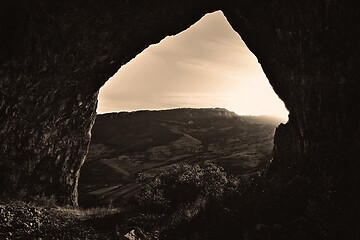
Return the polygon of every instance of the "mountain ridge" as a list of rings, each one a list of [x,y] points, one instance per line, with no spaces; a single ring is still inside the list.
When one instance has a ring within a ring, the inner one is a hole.
[[[112,117],[122,115],[132,114],[151,113],[163,113],[170,112],[191,111],[211,111],[216,112],[221,114],[225,114],[230,117],[243,117],[256,119],[257,118],[266,118],[270,120],[269,122],[273,122],[275,124],[286,123],[286,120],[280,117],[273,115],[268,115],[264,114],[258,115],[246,115],[238,114],[233,111],[229,110],[225,108],[218,107],[210,108],[183,108],[179,107],[181,108],[176,108],[162,109],[158,110],[156,109],[152,110],[148,110],[144,109],[131,111],[123,111],[113,112],[103,113],[97,114],[97,117],[112,116]]]

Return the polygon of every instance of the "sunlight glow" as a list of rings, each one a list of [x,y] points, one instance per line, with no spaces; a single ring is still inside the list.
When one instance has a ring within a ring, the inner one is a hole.
[[[164,109],[184,107],[222,107],[242,115],[274,115],[283,119],[287,120],[288,112],[283,103],[274,92],[257,59],[249,50],[241,38],[231,27],[220,10],[205,16],[190,28],[174,36],[167,37],[158,44],[152,45],[123,67],[101,88],[97,113],[103,113],[117,111],[131,111],[145,109]]]

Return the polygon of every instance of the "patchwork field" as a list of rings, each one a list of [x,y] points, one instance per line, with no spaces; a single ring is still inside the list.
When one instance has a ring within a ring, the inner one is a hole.
[[[225,171],[231,174],[245,177],[262,169],[272,157],[273,137],[276,128],[282,120],[266,116],[239,116],[225,109],[215,108],[217,109],[178,109],[159,111],[150,111],[126,112],[98,115],[92,133],[92,141],[86,161],[82,169],[79,184],[79,201],[81,206],[85,207],[113,205],[120,205],[139,191],[138,178],[151,178],[171,168],[176,164],[186,163],[193,164],[200,164],[209,161],[223,167]]]

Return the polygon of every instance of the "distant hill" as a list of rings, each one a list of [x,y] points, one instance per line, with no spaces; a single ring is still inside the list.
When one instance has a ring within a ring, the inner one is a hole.
[[[222,108],[209,108],[201,109],[181,108],[176,109],[157,111],[145,111],[110,113],[98,115],[92,131],[92,140],[87,158],[81,172],[79,187],[80,196],[79,201],[84,206],[108,204],[113,201],[120,202],[125,200],[137,192],[139,188],[136,181],[139,174],[150,178],[168,169],[173,165],[179,163],[201,164],[205,161],[211,161],[223,167],[226,171],[235,175],[246,175],[258,171],[271,159],[273,144],[274,129],[280,124],[282,120],[267,116],[241,116]]]
[[[267,115],[253,116],[249,115],[251,116],[242,116],[240,117],[245,118],[249,121],[253,122],[254,123],[261,124],[265,124],[276,125],[277,126],[284,122],[285,125],[286,121],[284,119],[274,116]]]

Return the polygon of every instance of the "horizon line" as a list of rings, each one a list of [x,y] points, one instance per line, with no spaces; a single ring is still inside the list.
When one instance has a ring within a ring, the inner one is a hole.
[[[125,110],[106,112],[96,113],[96,115],[112,114],[123,113],[128,113],[143,112],[147,112],[166,111],[175,110],[188,109],[192,109],[196,110],[205,109],[211,110],[211,109],[215,110],[216,109],[222,109],[235,114],[239,116],[252,116],[256,117],[265,116],[277,118],[284,120],[287,122],[289,120],[285,118],[277,115],[269,114],[240,114],[234,111],[228,109],[224,107],[175,107],[173,108],[169,108],[149,109],[143,109],[129,110]]]

